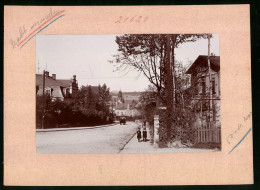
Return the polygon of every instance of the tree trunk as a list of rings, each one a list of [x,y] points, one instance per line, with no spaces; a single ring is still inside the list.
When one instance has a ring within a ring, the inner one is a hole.
[[[172,89],[173,87],[172,92],[173,92],[172,97],[172,113],[173,115],[176,109],[176,84],[175,67],[175,57],[174,53],[175,44],[177,36],[178,35],[172,35],[171,38],[172,42],[171,47],[172,48],[171,51],[171,61],[172,69],[171,73],[172,81]],[[172,126],[176,128],[178,126]],[[177,134],[173,134],[176,136],[177,136]],[[180,137],[181,136],[177,137],[180,138]]]
[[[172,80],[173,92],[173,110],[175,110],[176,98],[176,85],[175,70],[175,59],[174,50],[174,46],[176,39],[176,35],[172,35],[172,39],[171,37],[172,43],[171,59],[172,70],[171,75],[172,73],[172,78],[173,82]]]
[[[167,146],[170,147],[171,147],[171,133],[172,115],[172,107],[173,97],[172,93],[173,89],[173,85],[172,81],[173,81],[172,75],[171,58],[171,50],[170,39],[170,35],[167,35],[167,47],[166,51],[167,55],[167,86],[166,84],[167,90]]]
[[[160,106],[160,91],[157,92],[156,101],[156,109],[158,110]]]

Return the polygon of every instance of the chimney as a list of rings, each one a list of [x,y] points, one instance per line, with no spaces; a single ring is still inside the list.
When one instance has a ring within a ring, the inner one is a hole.
[[[45,71],[47,77],[49,77],[49,71]]]
[[[55,81],[56,79],[56,74],[52,74],[52,77]]]
[[[76,81],[76,75],[73,75],[73,81]]]

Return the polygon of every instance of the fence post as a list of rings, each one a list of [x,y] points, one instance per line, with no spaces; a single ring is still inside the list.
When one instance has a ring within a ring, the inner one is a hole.
[[[158,146],[159,140],[159,136],[158,132],[159,128],[159,115],[154,115],[154,147],[158,148],[159,144]]]

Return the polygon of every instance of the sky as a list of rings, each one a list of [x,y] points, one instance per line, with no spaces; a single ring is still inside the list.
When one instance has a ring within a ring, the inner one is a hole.
[[[36,38],[36,73],[42,74],[43,70],[47,70],[50,74],[56,74],[56,79],[70,79],[74,75],[76,75],[78,81],[79,87],[82,85],[90,85],[94,86],[105,83],[109,87],[111,91],[116,91],[121,90],[126,92],[135,91],[142,91],[146,89],[150,83],[143,75],[138,76],[139,74],[134,70],[130,70],[126,76],[124,72],[116,72],[113,64],[109,63],[108,60],[113,60],[112,55],[117,54],[117,50],[118,48],[115,39],[116,35],[38,35]],[[194,61],[200,55],[208,55],[208,39],[202,39],[195,42],[189,42],[181,45],[175,49],[176,59],[182,62],[184,66],[189,66],[190,61]],[[211,39],[211,52],[219,56],[219,36],[215,33]]]

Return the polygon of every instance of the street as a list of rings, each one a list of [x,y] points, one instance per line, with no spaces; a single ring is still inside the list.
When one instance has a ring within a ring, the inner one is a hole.
[[[99,153],[118,153],[133,136],[136,132],[138,125],[137,123],[127,121],[125,126],[118,123],[114,125],[102,127],[103,126],[96,126],[99,128],[91,128],[79,130],[74,130],[43,132],[36,132],[36,141],[37,153]]]

